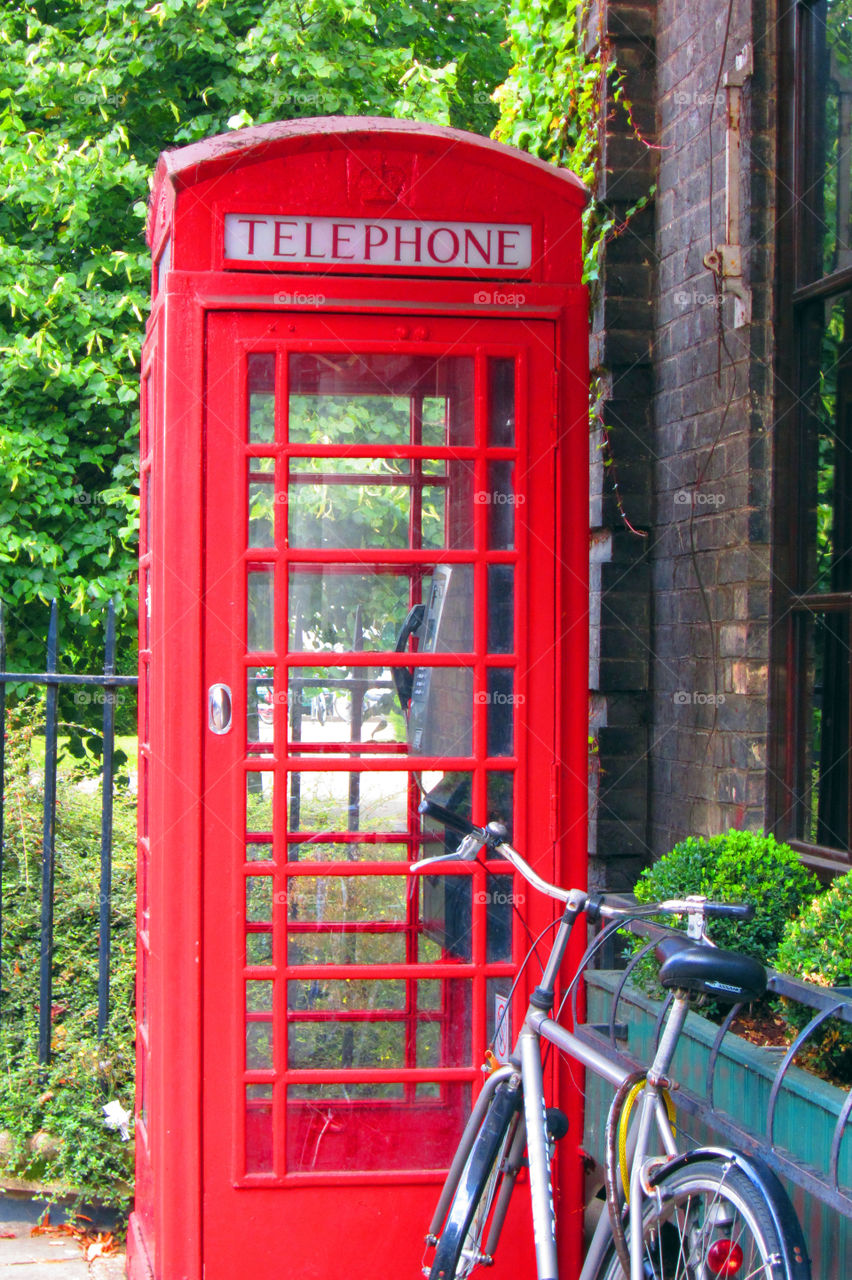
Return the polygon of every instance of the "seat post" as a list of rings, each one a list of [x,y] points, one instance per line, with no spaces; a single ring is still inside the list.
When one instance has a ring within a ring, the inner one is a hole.
[[[687,1016],[689,1006],[688,993],[682,990],[677,990],[674,995],[672,1008],[666,1020],[659,1046],[647,1075],[648,1083],[654,1086],[665,1083],[677,1043]]]

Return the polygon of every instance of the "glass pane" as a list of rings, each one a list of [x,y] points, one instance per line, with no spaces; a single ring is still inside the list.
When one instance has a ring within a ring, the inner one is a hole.
[[[473,360],[466,357],[435,358],[400,354],[300,353],[290,355],[289,370],[290,390],[289,435],[292,442],[329,445],[369,443],[456,446],[474,444]]]
[[[515,363],[513,359],[491,358],[488,363],[489,397],[488,444],[497,447],[512,447],[515,443]]]
[[[275,515],[276,499],[274,465],[274,458],[254,457],[248,460],[248,546],[260,548],[275,547]]]
[[[247,578],[247,647],[249,651],[266,652],[274,651],[275,645],[274,620],[274,569],[270,564],[249,567]]]
[[[802,487],[806,536],[800,573],[800,592],[852,590],[852,438],[852,294],[846,294],[811,308],[802,333],[806,350],[804,442],[807,460],[806,482]]]
[[[274,443],[275,437],[275,355],[266,353],[248,355],[248,442],[261,444]]]
[[[492,756],[507,756],[513,753],[514,732],[514,709],[520,695],[514,694],[514,672],[510,669],[492,668],[487,671],[487,755]]]
[[[458,1143],[464,1119],[470,1111],[470,1084],[462,1083],[422,1084],[415,1087],[414,1098],[408,1097],[407,1105],[382,1108],[380,1124],[366,1118],[377,1111],[367,1105],[370,1100],[402,1098],[404,1087],[397,1083],[350,1084],[296,1086],[289,1088],[286,1127],[288,1170],[295,1172],[379,1170],[442,1169],[448,1165]]]
[[[501,822],[506,826],[510,842],[513,834],[513,808],[514,774],[509,772],[489,771],[486,777],[487,805],[487,816],[489,821],[493,820]]]
[[[268,875],[262,876],[247,876],[246,881],[246,922],[259,922],[270,923],[272,919],[273,883],[272,877]]]
[[[321,837],[314,840],[288,843],[288,857],[290,862],[404,862],[412,860],[413,855],[409,844],[374,840],[372,833],[367,833],[362,840],[337,843],[326,841]]]
[[[848,7],[843,0],[819,0],[803,8],[806,25],[804,47],[809,66],[804,80],[806,97],[803,126],[807,133],[807,145],[802,148],[802,190],[803,234],[800,238],[804,282],[846,267],[852,263],[852,229],[850,223],[852,116],[852,47],[848,27]]]
[[[271,667],[250,667],[246,673],[247,697],[246,705],[247,725],[247,742],[250,748],[254,747],[258,753],[270,753],[273,740],[274,720],[274,678]]]
[[[805,731],[798,789],[800,798],[800,838],[829,847],[847,850],[849,833],[849,754],[850,642],[852,638],[849,615],[845,613],[830,613],[800,619],[804,639],[803,720]]]
[[[488,485],[485,496],[479,495],[481,501],[488,504],[488,547],[495,550],[508,550],[514,548],[515,506],[524,501],[524,495],[515,495],[514,484],[514,462],[498,460],[488,464]]]
[[[497,654],[512,653],[514,648],[514,567],[510,565],[494,564],[488,566],[488,652]]]
[[[246,849],[246,861],[270,861],[273,856],[273,846],[270,838],[268,841],[254,841],[247,844]]]
[[[400,628],[411,604],[420,600],[417,572],[411,569],[372,571],[340,566],[293,568],[290,573],[289,604],[291,647],[296,650],[393,650]]]
[[[271,933],[267,931],[246,933],[246,966],[270,966],[273,962],[273,946]]]
[[[272,1085],[262,1084],[246,1085],[245,1130],[246,1173],[267,1173],[273,1170],[273,1118]]]
[[[292,472],[288,500],[289,540],[292,547],[350,549],[401,549],[412,545],[438,549],[445,547],[445,482],[418,482],[402,485],[389,478],[367,476],[359,483],[307,482],[297,481]]]
[[[307,771],[292,772],[288,776],[288,798],[289,830],[321,833],[356,831],[405,833],[408,823],[408,798],[411,779],[407,772],[366,771],[365,772]]]
[[[273,1066],[273,1026],[271,1020],[248,1021],[246,1028],[246,1070],[271,1070]]]
[[[288,959],[290,964],[335,963],[403,963],[406,957],[407,904],[408,899],[406,878],[366,876],[352,877],[328,877],[300,876],[289,879],[287,894],[289,948]]]
[[[410,1066],[470,1066],[470,980],[447,980],[442,983],[442,997],[437,1007],[427,991],[421,1004],[421,983],[394,979],[314,980],[307,979],[288,982],[289,1031],[288,1035],[289,1069],[400,1069]],[[420,1040],[420,1028],[434,1023],[436,1032]],[[417,1033],[417,1043],[413,1047],[408,1033],[413,1028]],[[315,1019],[320,1011],[324,1016],[322,1020]]]
[[[333,742],[369,743],[373,746],[395,743],[400,744],[406,742],[407,726],[391,669],[352,668],[290,668],[288,682],[291,738],[295,741],[317,745]]]
[[[246,832],[253,833],[272,832],[273,816],[274,773],[268,771],[251,771],[246,774]]]

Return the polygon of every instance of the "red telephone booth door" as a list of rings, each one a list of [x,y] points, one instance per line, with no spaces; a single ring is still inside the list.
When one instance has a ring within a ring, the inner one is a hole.
[[[413,879],[407,863],[442,849],[445,833],[420,826],[416,807],[424,790],[480,821],[501,817],[543,872],[554,875],[548,796],[554,756],[555,515],[554,336],[551,322],[429,318],[416,329],[408,318],[219,313],[209,317],[207,338],[205,666],[208,700],[205,777],[203,988],[203,1252],[206,1280],[220,1280],[417,1274],[431,1207],[481,1076],[479,1067],[530,931],[549,909],[528,899],[501,862]],[[510,1275],[517,1257],[508,1241],[499,1272]]]

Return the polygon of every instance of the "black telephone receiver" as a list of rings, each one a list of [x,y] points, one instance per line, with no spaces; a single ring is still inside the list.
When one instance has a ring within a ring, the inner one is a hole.
[[[415,605],[409,610],[398,635],[395,647],[395,652],[400,653],[405,652],[408,641],[411,636],[418,632],[423,622],[426,606],[423,602]],[[395,666],[391,670],[399,701],[404,715],[408,714],[414,678],[412,670],[403,667]]]

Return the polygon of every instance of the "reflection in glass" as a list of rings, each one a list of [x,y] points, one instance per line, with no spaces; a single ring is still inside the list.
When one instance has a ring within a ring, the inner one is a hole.
[[[253,875],[246,878],[246,921],[250,923],[258,922],[271,923],[272,917],[272,893],[273,883],[271,875],[257,876]]]
[[[291,628],[291,648],[298,650],[393,650],[399,630],[411,604],[419,600],[417,571],[409,568],[373,572],[347,566],[319,566],[292,569],[290,574],[289,613]]]

